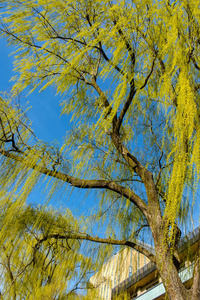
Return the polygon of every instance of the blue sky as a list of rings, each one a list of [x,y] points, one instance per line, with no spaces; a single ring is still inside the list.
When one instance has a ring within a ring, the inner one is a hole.
[[[40,93],[35,92],[30,95],[26,98],[25,95],[22,95],[22,103],[29,101],[32,108],[28,112],[29,118],[33,121],[33,125],[34,131],[38,138],[50,142],[57,140],[61,145],[63,136],[65,135],[66,129],[70,126],[69,122],[69,118],[65,115],[60,116],[60,108],[59,104],[61,100],[59,96],[55,96],[55,93],[53,89],[50,88]],[[1,38],[0,41],[0,64],[1,68],[0,77],[0,91],[4,91],[9,92],[12,86],[12,82],[10,82],[10,79],[13,75],[12,68],[13,70],[13,56],[8,55],[12,52],[13,48],[7,45],[6,40]]]
[[[71,126],[69,117],[60,114],[60,104],[61,98],[55,95],[53,88],[49,88],[39,94],[37,90],[28,96],[22,95],[20,102],[26,107],[32,106],[28,111],[28,116],[32,122],[32,127],[37,137],[46,142],[52,142],[57,141],[61,145],[66,132]],[[10,79],[13,75],[13,57],[9,55],[13,50],[9,45],[8,47],[5,39],[1,38],[0,41],[0,66],[1,70],[0,75],[0,91],[10,92],[12,85]],[[85,211],[87,211],[93,198],[95,197],[94,194],[89,197],[89,203],[84,202],[85,191],[76,189],[70,197],[70,202],[67,202],[70,194],[70,186],[68,191],[65,196],[61,198],[56,196],[51,200],[50,204],[57,207],[66,205],[70,208],[76,206],[75,213],[81,214]],[[29,203],[40,203],[42,204],[45,199],[43,192],[45,185],[43,184],[32,192],[28,200]],[[25,104],[29,101],[28,105]]]

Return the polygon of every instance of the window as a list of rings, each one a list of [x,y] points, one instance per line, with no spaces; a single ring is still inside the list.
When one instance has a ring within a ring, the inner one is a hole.
[[[106,299],[108,299],[109,293],[109,283],[107,286],[107,295]]]
[[[101,288],[101,296],[103,296],[103,285]]]
[[[129,278],[132,274],[132,266],[129,266]]]
[[[138,251],[137,256],[137,270],[139,270],[140,260],[139,259],[139,255],[140,255]]]
[[[132,267],[132,248],[130,251],[130,260],[129,273],[129,278],[131,276],[133,272]]]
[[[116,276],[114,279],[114,288],[116,285]]]

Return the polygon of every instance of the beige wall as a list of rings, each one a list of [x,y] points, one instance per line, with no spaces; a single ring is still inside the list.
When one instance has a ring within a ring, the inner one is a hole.
[[[116,253],[114,256],[113,256],[105,263],[100,271],[91,277],[90,281],[96,288],[98,292],[100,299],[111,300],[111,292],[114,287],[126,279],[133,274],[139,269],[149,262],[149,259],[142,254],[130,248],[126,248]]]

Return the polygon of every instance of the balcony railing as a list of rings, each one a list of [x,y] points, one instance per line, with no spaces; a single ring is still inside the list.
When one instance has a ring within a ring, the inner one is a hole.
[[[112,296],[117,295],[126,290],[141,279],[146,276],[152,272],[156,270],[156,266],[154,263],[150,262],[141,268],[136,272],[125,280],[118,285],[112,289]]]
[[[156,264],[150,262],[143,267],[138,270],[132,275],[118,285],[112,289],[112,298],[117,295],[125,291],[130,287],[140,280],[145,277],[152,272],[156,270]],[[198,241],[200,238],[200,227],[197,227],[196,229],[189,233],[184,237],[180,240],[178,248],[179,253],[181,252],[188,247],[188,244],[191,245]],[[137,243],[146,247],[147,250],[147,247],[149,251],[155,254],[155,248],[151,246],[138,241],[137,242]],[[179,273],[182,274],[182,271]]]
[[[178,245],[178,251],[179,253],[183,251],[188,245],[188,244],[191,245],[198,241],[200,238],[200,227],[198,227],[195,229],[191,232],[190,232],[185,236],[181,239]]]
[[[160,283],[158,284],[142,294],[135,298],[132,298],[132,300],[146,300],[155,299],[164,294],[165,294],[165,289],[163,283]],[[185,268],[181,271],[179,272],[179,276],[181,279],[181,280],[183,283],[187,281],[192,278],[193,275],[194,263],[189,266]]]

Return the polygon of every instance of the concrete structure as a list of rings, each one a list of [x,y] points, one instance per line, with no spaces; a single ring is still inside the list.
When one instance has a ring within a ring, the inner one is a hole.
[[[113,256],[105,263],[100,271],[90,278],[91,283],[97,288],[99,299],[108,300],[115,299],[116,296],[121,295],[123,300],[123,294],[126,293],[129,295],[131,300],[164,300],[165,290],[156,268],[156,265],[151,262],[143,255],[132,249],[126,248],[120,251]],[[179,276],[186,286],[190,287],[193,270],[194,262],[194,257],[197,250],[198,244],[200,237],[200,226],[180,240],[178,250],[181,261],[179,272]],[[138,241],[137,243],[146,248],[153,253],[155,252],[153,247]]]
[[[90,281],[96,288],[100,297],[100,299],[111,300],[112,291],[114,287],[118,286],[126,280],[126,279],[131,277],[135,272],[143,267],[151,261],[148,258],[139,252],[129,248],[125,248],[114,255],[103,265],[101,270],[93,276],[91,277]],[[150,251],[154,251],[154,248],[144,243],[138,241],[138,244],[140,244],[144,247],[145,246]]]

